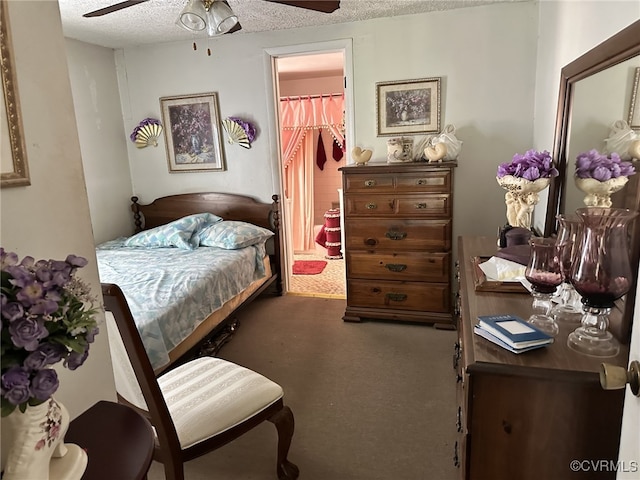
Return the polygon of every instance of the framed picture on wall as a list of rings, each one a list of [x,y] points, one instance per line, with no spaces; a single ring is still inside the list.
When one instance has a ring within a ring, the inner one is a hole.
[[[0,73],[3,93],[0,97],[0,152],[1,163],[0,176],[0,184],[2,188],[31,185],[27,160],[16,74],[15,70],[8,13],[8,2],[2,1],[0,5]]]
[[[377,126],[377,136],[440,133],[440,89],[441,77],[411,80],[388,82],[380,82],[376,84]]]
[[[631,128],[635,130],[640,130],[640,100],[637,96],[640,94],[639,90],[640,78],[640,67],[636,67],[631,95],[630,107],[629,110],[628,123]]]
[[[216,92],[192,95],[164,97],[160,98],[169,169],[169,173],[186,172],[213,171],[225,171],[225,165],[221,140],[221,134],[217,96]]]

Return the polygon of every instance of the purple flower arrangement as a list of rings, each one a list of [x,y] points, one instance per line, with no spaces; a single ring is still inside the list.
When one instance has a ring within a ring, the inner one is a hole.
[[[578,178],[592,178],[598,181],[602,182],[619,177],[626,177],[635,174],[635,169],[631,162],[623,162],[617,153],[612,153],[608,156],[600,153],[595,149],[579,154],[576,158],[576,163],[575,176]]]
[[[533,181],[543,178],[549,178],[557,176],[559,172],[554,166],[550,153],[547,151],[540,152],[533,150],[529,150],[523,154],[515,154],[510,162],[499,164],[496,177],[501,178],[508,175]]]
[[[90,345],[98,332],[93,299],[88,286],[75,276],[76,271],[87,264],[87,259],[70,254],[64,261],[48,260],[35,261],[32,257],[26,256],[20,262],[17,254],[7,252],[0,246],[1,284],[0,296],[1,306],[0,324],[1,330],[1,361],[0,396],[1,416],[9,415],[17,406],[23,413],[28,405],[38,405],[48,400],[58,388],[59,384],[57,373],[51,366],[61,361],[66,368],[74,370],[84,363],[88,355]]]

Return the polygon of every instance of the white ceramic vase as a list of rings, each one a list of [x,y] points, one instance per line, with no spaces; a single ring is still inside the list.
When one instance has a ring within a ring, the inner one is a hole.
[[[609,208],[612,204],[610,196],[624,187],[628,181],[628,177],[620,176],[621,177],[612,178],[606,181],[601,181],[591,178],[581,178],[575,177],[575,183],[578,188],[587,195],[583,199],[586,206],[604,207]]]
[[[23,414],[18,408],[2,419],[2,454],[3,480],[79,480],[87,467],[87,454],[77,445],[63,443],[70,421],[68,409],[51,397],[48,401],[36,406],[28,406]]]
[[[505,195],[505,201],[507,209],[507,216],[508,224],[513,227],[531,228],[533,210],[539,199],[539,192],[548,187],[550,183],[550,178],[542,178],[532,181],[519,177],[508,175],[501,177],[496,177],[498,184],[507,191]]]

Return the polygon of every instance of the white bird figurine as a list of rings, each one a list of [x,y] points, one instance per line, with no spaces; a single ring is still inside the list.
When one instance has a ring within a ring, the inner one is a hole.
[[[371,158],[372,154],[372,150],[367,149],[363,150],[359,147],[354,147],[352,150],[352,157],[356,164],[361,165],[365,165]]]

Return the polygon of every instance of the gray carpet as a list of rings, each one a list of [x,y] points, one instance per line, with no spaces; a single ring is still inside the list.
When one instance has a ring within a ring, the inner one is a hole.
[[[219,356],[260,372],[284,387],[286,403],[293,411],[297,425],[288,459],[300,466],[300,480],[453,480],[458,473],[452,462],[455,437],[455,377],[452,368],[452,355],[456,332],[436,329],[429,326],[380,322],[346,323],[341,320],[346,301],[338,299],[289,296],[258,299],[240,315],[240,327],[233,339],[222,348]],[[227,446],[186,464],[185,472],[187,480],[275,480],[276,430],[268,421]],[[162,466],[154,461],[148,480],[164,479]]]

